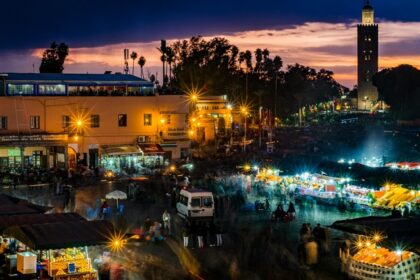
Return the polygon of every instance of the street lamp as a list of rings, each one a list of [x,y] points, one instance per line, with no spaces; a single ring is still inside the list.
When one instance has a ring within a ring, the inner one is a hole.
[[[244,131],[243,146],[243,150],[245,153],[246,149],[246,144],[247,128],[247,122],[248,108],[245,106],[241,106],[240,109],[241,112],[244,116]]]
[[[363,100],[364,100],[364,102],[365,112],[367,109],[367,100],[369,99],[366,95]]]

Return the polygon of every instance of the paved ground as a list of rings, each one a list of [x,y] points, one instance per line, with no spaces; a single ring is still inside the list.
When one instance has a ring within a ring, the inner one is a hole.
[[[113,255],[115,265],[122,264],[124,271],[125,279],[262,279],[338,279],[339,269],[337,254],[337,244],[343,237],[341,233],[332,230],[330,252],[322,256],[318,267],[310,270],[302,269],[297,262],[297,248],[301,223],[311,223],[312,227],[317,223],[326,226],[340,219],[353,218],[368,214],[360,213],[341,212],[333,207],[311,204],[305,205],[301,204],[296,207],[296,221],[289,223],[273,223],[269,221],[268,215],[257,215],[253,213],[247,213],[228,212],[220,220],[225,231],[224,238],[224,246],[220,248],[185,249],[182,245],[178,228],[179,220],[175,214],[172,215],[174,224],[174,236],[167,239],[159,244],[153,244],[148,242],[129,244],[122,252]],[[126,207],[126,213],[124,217],[124,223],[129,229],[139,227],[147,216],[160,221],[164,209],[170,209],[168,199],[160,189],[163,185],[155,184],[156,190],[156,202],[152,204],[140,203],[128,200],[123,202]],[[127,183],[122,182],[102,182],[94,186],[84,187],[76,189],[74,208],[79,214],[87,217],[93,213],[98,201],[111,191],[117,189],[127,191]],[[20,188],[13,190],[7,188],[2,191],[19,197],[26,198],[35,203],[55,207],[59,210],[63,208],[63,196],[55,196],[53,190],[47,188],[30,190],[26,188]],[[93,255],[101,253],[96,250]]]

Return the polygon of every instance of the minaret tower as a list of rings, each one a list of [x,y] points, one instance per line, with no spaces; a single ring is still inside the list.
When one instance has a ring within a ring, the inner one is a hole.
[[[378,93],[376,88],[372,83],[372,76],[378,72],[378,25],[375,24],[374,11],[373,7],[370,5],[370,1],[366,0],[365,4],[362,11],[362,23],[357,25],[358,33],[358,110],[369,110],[378,102]]]

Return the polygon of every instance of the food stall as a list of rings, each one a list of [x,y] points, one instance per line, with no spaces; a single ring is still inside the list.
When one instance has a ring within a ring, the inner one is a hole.
[[[73,221],[15,226],[10,227],[4,230],[4,235],[15,239],[22,244],[23,252],[17,253],[17,266],[19,274],[33,274],[37,273],[41,279],[70,280],[92,280],[98,278],[97,273],[93,268],[91,260],[89,256],[88,246],[104,245],[109,242],[108,237],[113,230],[112,224],[106,221]],[[34,272],[34,264],[36,268]]]
[[[368,280],[379,279],[387,279],[398,280],[415,279],[415,275],[420,271],[420,256],[414,253],[407,251],[390,251],[388,248],[378,247],[374,244],[361,249],[351,258],[349,269],[349,276],[354,279]]]

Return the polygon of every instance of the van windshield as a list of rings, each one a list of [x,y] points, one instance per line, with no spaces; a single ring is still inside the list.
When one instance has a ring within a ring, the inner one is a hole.
[[[204,197],[202,198],[203,200],[203,207],[211,207],[213,206],[213,202],[212,197]]]
[[[194,207],[200,207],[201,202],[200,200],[202,199],[198,198],[192,198],[191,202],[191,206]]]

